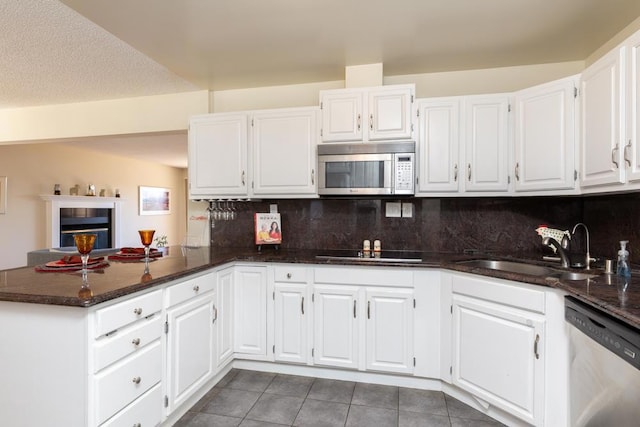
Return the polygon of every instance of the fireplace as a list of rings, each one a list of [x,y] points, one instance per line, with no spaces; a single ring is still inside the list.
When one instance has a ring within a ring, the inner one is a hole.
[[[93,233],[98,235],[95,246],[96,249],[107,248],[116,248],[121,246],[120,241],[121,203],[123,199],[110,197],[41,195],[46,203],[46,216],[47,246],[51,248],[70,247],[74,246],[73,235],[79,233]]]
[[[74,246],[74,234],[89,233],[96,234],[97,238],[94,244],[94,249],[112,248],[112,209],[108,208],[60,208],[60,246],[65,247]]]

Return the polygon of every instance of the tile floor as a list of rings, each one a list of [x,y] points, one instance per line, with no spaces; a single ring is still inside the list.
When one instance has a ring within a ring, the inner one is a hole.
[[[239,426],[243,427],[310,426],[376,427],[395,426],[403,427],[442,426],[459,427],[464,426],[493,427],[501,424],[457,400],[440,392],[370,384],[267,373],[233,369],[180,419],[176,425],[180,427]]]

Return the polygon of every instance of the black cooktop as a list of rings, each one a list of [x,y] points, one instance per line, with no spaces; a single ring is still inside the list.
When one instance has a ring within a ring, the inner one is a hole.
[[[368,261],[409,262],[422,262],[422,253],[417,251],[385,250],[378,252],[370,251],[368,254],[360,250],[328,250],[319,252],[316,256],[316,258],[323,259],[342,259]]]

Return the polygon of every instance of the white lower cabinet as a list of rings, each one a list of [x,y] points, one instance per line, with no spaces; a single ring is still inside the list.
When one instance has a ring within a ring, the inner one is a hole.
[[[359,318],[362,314],[358,315],[358,288],[350,286],[336,285],[314,285],[314,347],[313,356],[314,364],[356,369],[359,365]]]
[[[167,409],[169,413],[184,402],[192,395],[214,375],[216,370],[215,357],[215,343],[214,322],[215,316],[214,297],[215,275],[211,273],[184,282],[169,288],[167,292],[169,307],[167,311],[165,331],[167,336]],[[178,300],[171,299],[175,295],[180,295]]]
[[[364,370],[403,373],[412,373],[414,368],[413,340],[414,306],[413,274],[407,270],[379,269],[364,269],[355,267],[340,269],[316,269],[314,289],[314,364]]]
[[[233,325],[234,334],[233,342],[235,357],[262,360],[267,360],[267,266],[255,266],[237,265],[235,269],[233,289],[234,293],[233,298],[234,302]]]
[[[453,384],[471,393],[478,399],[503,410],[531,424],[542,425],[544,416],[545,362],[545,339],[544,292],[521,288],[500,282],[455,275],[452,280],[453,295],[452,300],[452,379]]]
[[[291,266],[278,266],[273,268],[274,282],[273,298],[274,308],[274,340],[273,351],[275,361],[307,364],[310,354],[309,342],[311,322],[311,308],[310,287],[307,282],[307,268]]]
[[[234,267],[228,267],[216,273],[216,277],[217,285],[215,295],[215,318],[216,350],[215,361],[218,368],[221,368],[231,361],[233,356],[233,313],[234,271]]]
[[[365,292],[366,296],[366,369],[389,372],[412,373],[414,364],[413,353],[413,319],[414,315],[413,308],[413,289],[387,289],[367,288]]]
[[[153,420],[157,422],[162,419],[162,395],[154,391],[162,388],[163,366],[162,337],[162,321],[160,315],[162,308],[162,291],[158,290],[129,298],[96,310],[93,316],[93,331],[92,356],[91,361],[93,365],[92,388],[95,403],[91,425],[118,425],[119,420],[133,420],[132,424]],[[148,408],[144,412],[140,408]]]

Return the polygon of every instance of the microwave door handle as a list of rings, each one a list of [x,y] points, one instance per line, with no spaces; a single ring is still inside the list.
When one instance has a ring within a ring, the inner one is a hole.
[[[385,189],[389,189],[388,194],[393,194],[395,186],[395,179],[393,171],[394,171],[395,161],[393,160],[384,160],[384,185],[383,194]]]

